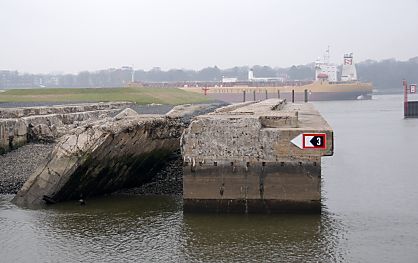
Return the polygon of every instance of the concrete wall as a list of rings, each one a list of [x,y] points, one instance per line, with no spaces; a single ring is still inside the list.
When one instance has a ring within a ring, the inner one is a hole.
[[[41,115],[58,114],[66,114],[71,113],[91,111],[106,110],[126,108],[134,104],[131,102],[108,102],[106,103],[87,103],[73,104],[50,106],[27,107],[15,108],[0,108],[0,118],[4,119],[15,118],[19,118],[29,116]]]
[[[199,163],[196,167],[186,166],[183,183],[184,189],[184,211],[217,212],[238,212],[242,213],[263,212],[269,213],[284,212],[315,212],[320,211],[321,189],[321,167],[319,162],[304,163],[292,162],[275,163],[271,162],[248,163],[236,162],[232,164],[224,161],[216,164],[204,163]]]
[[[27,125],[25,121],[21,119],[0,119],[0,155],[11,150],[19,147],[27,143]]]
[[[106,117],[132,104],[124,102],[116,102],[114,103],[104,103],[88,104],[42,107],[14,108],[0,108],[0,154],[2,154],[19,147],[29,142],[33,141],[50,142],[66,133],[69,128],[68,126],[77,123],[89,120],[94,120]]]

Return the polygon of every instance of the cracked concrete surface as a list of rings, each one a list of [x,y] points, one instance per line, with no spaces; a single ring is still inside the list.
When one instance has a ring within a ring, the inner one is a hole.
[[[77,127],[67,134],[58,139],[57,143],[47,160],[33,173],[13,200],[17,204],[27,206],[43,204],[45,200],[57,202],[72,199],[77,199],[81,194],[85,197],[109,193],[122,188],[139,186],[150,179],[165,161],[166,157],[179,149],[180,145],[179,140],[183,130],[188,124],[184,122],[189,116],[197,114],[203,110],[214,110],[214,105],[188,105],[190,106],[174,108],[168,115],[142,115],[126,110],[113,118],[106,118]]]

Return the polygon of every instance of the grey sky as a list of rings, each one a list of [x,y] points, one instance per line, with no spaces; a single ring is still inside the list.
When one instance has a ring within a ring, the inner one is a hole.
[[[134,64],[136,68],[149,69],[153,67],[198,69],[203,67],[216,65],[222,68],[238,65],[254,65],[287,66],[312,62],[330,45],[332,61],[341,63],[343,52],[354,51],[356,60],[394,58],[404,60],[418,55],[418,0],[391,1],[387,0],[314,0],[260,0],[256,1],[236,0],[145,0],[0,0],[0,69],[12,69],[35,73],[44,73],[53,71],[76,72],[83,70],[93,70]]]

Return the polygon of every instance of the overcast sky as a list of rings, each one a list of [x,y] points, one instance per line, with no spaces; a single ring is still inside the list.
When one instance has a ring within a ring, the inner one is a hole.
[[[418,0],[391,1],[387,0],[267,0],[248,1],[240,0],[77,0],[0,0],[0,69],[10,69],[34,73],[61,72],[75,73],[84,70],[94,70],[134,64],[135,68],[148,69],[153,67],[198,69],[216,65],[223,68],[239,65],[252,65],[287,66],[312,62],[323,53],[327,46],[331,46],[331,61],[341,64],[343,52],[353,51],[357,60],[394,58],[405,60],[418,55]]]

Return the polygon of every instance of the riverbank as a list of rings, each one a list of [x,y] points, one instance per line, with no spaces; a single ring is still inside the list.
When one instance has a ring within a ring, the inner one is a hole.
[[[193,92],[189,92],[175,88],[151,88],[129,87],[122,87],[118,88],[52,88],[30,89],[13,89],[0,93],[0,103],[5,102],[29,102],[33,103],[40,102],[46,103],[50,102],[57,103],[80,102],[95,102],[128,101],[143,105],[146,104],[162,104],[173,105],[210,102],[214,100],[201,94]]]

